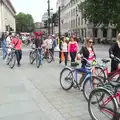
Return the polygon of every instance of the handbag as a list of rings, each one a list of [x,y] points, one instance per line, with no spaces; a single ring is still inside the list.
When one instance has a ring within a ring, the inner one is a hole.
[[[59,43],[54,49],[55,52],[60,52],[59,45]]]
[[[61,61],[64,61],[65,60],[64,56],[64,52],[61,52]]]

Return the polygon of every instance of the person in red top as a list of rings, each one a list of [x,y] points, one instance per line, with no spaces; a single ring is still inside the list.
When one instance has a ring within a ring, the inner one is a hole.
[[[22,45],[22,40],[20,39],[20,35],[18,33],[14,39],[12,39],[13,48],[14,47],[16,49],[15,53],[16,55],[18,67],[21,66],[20,62],[22,58],[22,47],[21,49]]]

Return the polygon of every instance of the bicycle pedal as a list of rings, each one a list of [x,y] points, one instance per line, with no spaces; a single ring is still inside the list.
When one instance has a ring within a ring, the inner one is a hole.
[[[78,87],[77,84],[74,84],[73,87],[76,88]]]

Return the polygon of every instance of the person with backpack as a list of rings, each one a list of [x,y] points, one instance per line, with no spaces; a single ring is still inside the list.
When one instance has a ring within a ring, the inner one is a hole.
[[[17,34],[15,38],[12,39],[13,48],[15,48],[15,52],[17,60],[17,64],[19,68],[21,65],[20,60],[21,62],[22,56],[22,40],[20,38],[20,34]]]

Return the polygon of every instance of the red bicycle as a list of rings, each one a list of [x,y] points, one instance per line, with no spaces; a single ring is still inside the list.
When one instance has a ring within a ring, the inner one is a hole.
[[[118,111],[120,107],[119,108],[120,104],[120,82],[111,82],[107,84],[103,87],[99,87],[93,90],[90,95],[88,103],[88,110],[90,115],[92,119],[93,120],[120,120],[120,112]]]
[[[95,67],[97,76],[100,76],[103,80],[103,82],[106,82],[106,80],[111,81],[111,80],[114,81],[112,80],[116,81],[117,80],[118,81],[120,77],[120,69],[117,70],[113,72],[109,72],[107,64],[108,62],[109,64],[110,60],[104,59],[102,59],[102,63],[103,62],[100,66],[100,64],[95,65],[97,66]],[[120,62],[120,59],[116,57],[114,57],[115,60]],[[98,74],[98,72],[99,72],[99,73]]]

